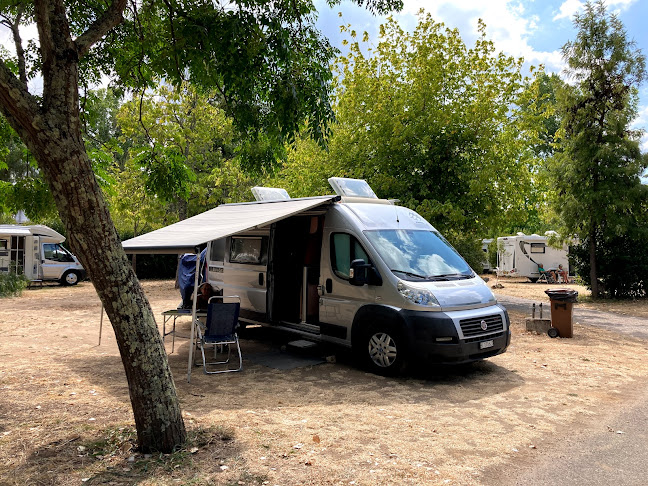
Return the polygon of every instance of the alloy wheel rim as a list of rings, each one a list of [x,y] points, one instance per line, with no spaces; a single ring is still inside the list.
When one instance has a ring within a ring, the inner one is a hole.
[[[369,356],[376,365],[383,368],[386,368],[393,365],[396,360],[397,352],[396,343],[389,334],[381,332],[374,334],[370,339],[368,345]]]

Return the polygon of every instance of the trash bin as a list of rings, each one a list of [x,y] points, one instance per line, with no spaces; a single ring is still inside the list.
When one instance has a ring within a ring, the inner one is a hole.
[[[573,304],[577,302],[578,292],[570,289],[550,289],[544,291],[550,297],[551,319],[551,325],[557,330],[560,337],[567,338],[573,337],[573,325],[572,321],[573,311]]]

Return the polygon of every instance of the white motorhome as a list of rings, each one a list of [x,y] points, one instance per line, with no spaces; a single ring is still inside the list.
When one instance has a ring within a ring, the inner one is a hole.
[[[85,277],[85,271],[76,257],[60,244],[65,241],[65,237],[49,227],[42,225],[25,226],[21,225],[0,225],[0,272],[23,274],[31,281],[57,281],[64,285],[75,285]]]
[[[527,235],[520,233],[514,236],[499,237],[497,241],[498,253],[498,276],[527,277],[533,282],[537,281],[540,276],[539,265],[546,270],[557,270],[560,264],[569,273],[568,248],[567,243],[558,248],[548,244],[549,238],[557,234],[549,230],[544,236],[535,234]]]

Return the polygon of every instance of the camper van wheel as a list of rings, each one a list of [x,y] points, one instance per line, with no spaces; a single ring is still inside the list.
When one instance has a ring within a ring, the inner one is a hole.
[[[61,277],[60,282],[63,286],[64,285],[70,286],[75,285],[79,282],[79,275],[77,272],[73,271],[68,271]]]
[[[399,374],[404,365],[405,341],[400,332],[392,326],[386,325],[376,324],[367,328],[362,341],[364,349],[364,360],[366,365],[369,370],[377,374],[391,376]]]

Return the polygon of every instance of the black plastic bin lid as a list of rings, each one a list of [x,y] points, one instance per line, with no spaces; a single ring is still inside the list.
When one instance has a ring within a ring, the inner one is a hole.
[[[578,292],[574,290],[568,289],[549,289],[544,291],[549,297],[551,301],[556,301],[569,302],[573,303],[577,302]]]

